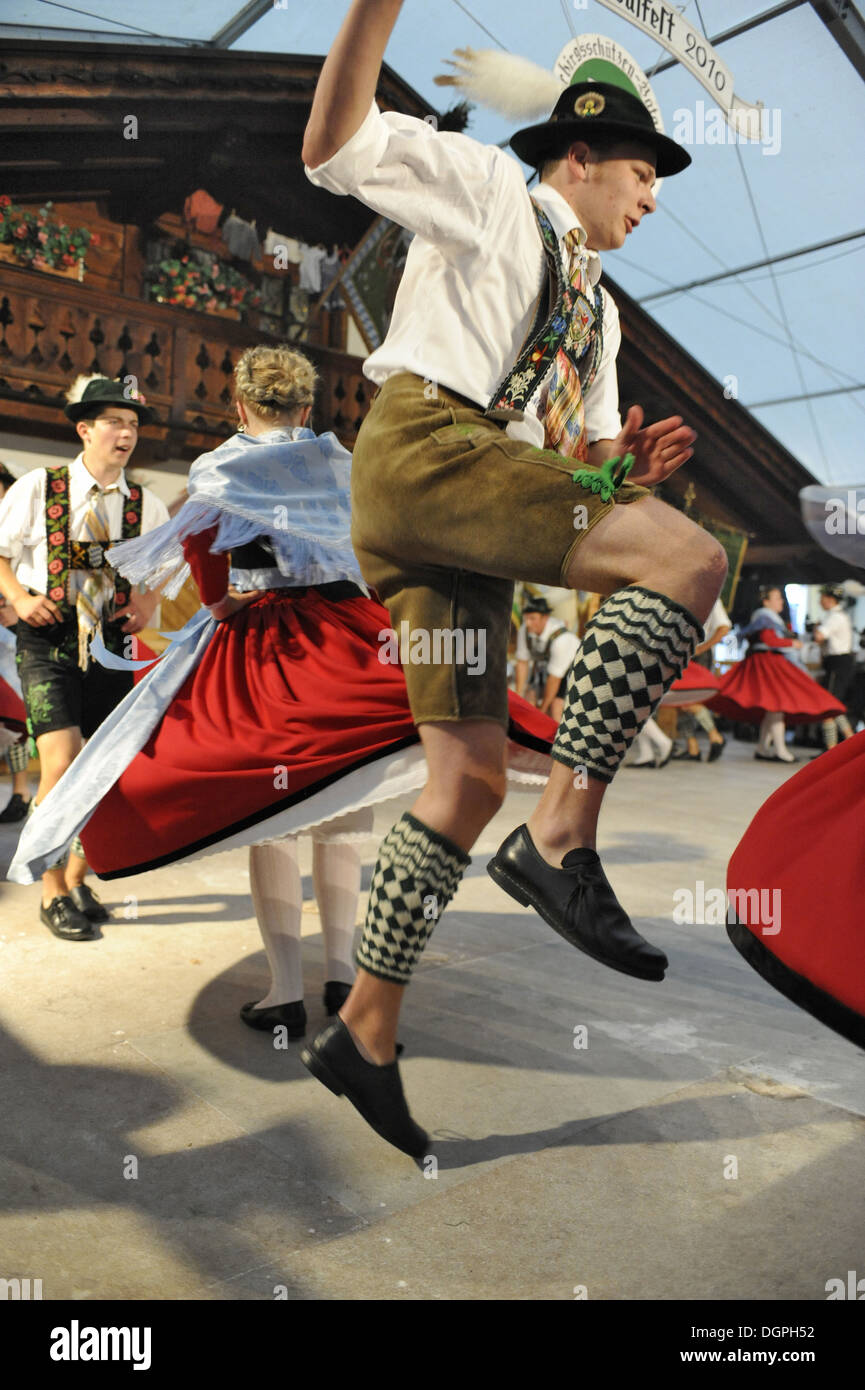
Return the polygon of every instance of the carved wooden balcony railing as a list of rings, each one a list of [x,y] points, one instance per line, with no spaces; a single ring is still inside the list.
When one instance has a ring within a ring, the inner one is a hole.
[[[245,347],[274,338],[251,325],[147,302],[4,264],[0,266],[0,417],[8,430],[70,438],[71,427],[63,414],[65,391],[78,374],[100,372],[112,377],[131,377],[157,413],[157,422],[142,432],[138,457],[194,456],[233,432],[232,372]],[[299,345],[320,369],[321,381],[313,422],[316,430],[332,430],[351,449],[375,388],[362,375],[362,360],[320,345]]]

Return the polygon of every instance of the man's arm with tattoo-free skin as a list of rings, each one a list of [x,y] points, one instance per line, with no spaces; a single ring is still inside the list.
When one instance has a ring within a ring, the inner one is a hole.
[[[374,99],[384,52],[402,5],[402,0],[354,0],[322,67],[304,137],[302,160],[307,167],[314,168],[331,158],[359,129]]]

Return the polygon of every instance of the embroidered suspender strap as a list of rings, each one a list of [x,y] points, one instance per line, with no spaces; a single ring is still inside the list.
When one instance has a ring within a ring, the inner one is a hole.
[[[532,200],[548,268],[550,289],[547,312],[544,318],[540,297],[532,326],[513,366],[493,394],[485,412],[489,416],[501,418],[523,412],[550,369],[560,347],[564,347],[579,371],[581,386],[584,393],[594,379],[602,356],[602,319],[603,297],[599,292],[593,309],[585,297],[576,293],[564,271],[557,236],[548,218],[539,205]],[[587,332],[581,333],[578,328],[588,328]]]
[[[104,553],[115,540],[105,545],[87,541],[69,541],[69,470],[67,464],[46,468],[46,530],[48,583],[47,596],[60,605],[66,619],[75,618],[76,608],[69,595],[70,571],[83,569],[93,571],[108,567]],[[140,536],[142,517],[142,488],[131,484],[125,503],[122,522],[122,540]],[[130,583],[116,574],[114,586],[114,606],[127,604],[130,596]]]
[[[74,617],[75,609],[69,598],[69,577],[72,566],[69,537],[69,470],[66,464],[46,468],[45,512],[47,555],[47,596],[60,606],[66,619]]]
[[[130,485],[129,496],[125,501],[122,522],[122,537],[124,541],[140,535],[142,520],[142,489],[136,485]],[[129,602],[131,587],[130,583],[120,575],[115,573],[115,588],[114,603],[115,607],[124,605]]]

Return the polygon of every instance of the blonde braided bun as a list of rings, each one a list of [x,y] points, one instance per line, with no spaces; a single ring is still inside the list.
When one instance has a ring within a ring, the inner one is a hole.
[[[247,349],[242,355],[235,366],[235,395],[262,420],[275,421],[313,403],[315,389],[318,378],[313,364],[302,354],[287,344],[274,345],[260,345]]]

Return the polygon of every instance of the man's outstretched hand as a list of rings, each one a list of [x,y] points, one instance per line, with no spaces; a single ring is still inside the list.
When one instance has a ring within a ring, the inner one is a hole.
[[[644,413],[640,406],[634,405],[629,409],[622,431],[614,441],[609,456],[623,457],[629,452],[634,455],[635,462],[627,481],[647,487],[651,487],[661,482],[693,456],[692,446],[697,437],[696,432],[683,423],[682,417],[673,416],[642,428]]]

